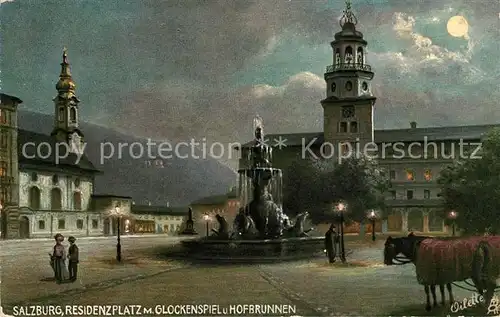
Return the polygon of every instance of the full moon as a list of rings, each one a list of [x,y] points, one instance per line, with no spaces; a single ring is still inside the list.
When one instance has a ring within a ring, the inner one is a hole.
[[[462,16],[452,16],[448,21],[447,26],[447,30],[450,35],[456,37],[463,37],[467,36],[469,27],[467,20]]]

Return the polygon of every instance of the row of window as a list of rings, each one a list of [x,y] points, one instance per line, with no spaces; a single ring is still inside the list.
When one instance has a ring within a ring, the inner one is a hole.
[[[70,116],[70,120],[73,124],[74,123],[77,121],[77,112],[75,107],[71,107],[69,112]],[[60,107],[59,110],[59,122],[64,122],[65,120],[65,109],[64,107]]]
[[[414,190],[407,190],[406,193],[406,198],[407,200],[411,200],[414,199]],[[430,190],[424,190],[424,199],[429,199],[431,198],[431,194]],[[396,191],[390,191],[393,200],[399,199],[398,198]]]
[[[65,230],[66,228],[66,223],[65,219],[58,219],[58,224],[57,229],[60,230]],[[84,227],[84,220],[80,219],[76,219],[76,225],[77,229],[82,230]],[[41,230],[45,230],[46,228],[46,224],[44,220],[39,220],[38,223],[38,229]],[[99,221],[96,219],[92,219],[91,225],[92,229],[98,229]]]
[[[35,210],[39,210],[41,207],[41,192],[39,188],[35,186],[32,186],[29,191],[29,207]],[[51,210],[62,210],[62,191],[58,188],[51,188],[51,201],[50,207],[51,205]],[[73,210],[82,210],[82,198],[80,192],[73,192]]]
[[[52,176],[52,181],[53,185],[58,185],[59,183],[59,174],[58,176],[57,174]],[[38,180],[38,174],[34,172],[32,173],[31,174],[31,181],[33,182],[37,182]],[[77,178],[74,180],[74,184],[77,188],[79,187],[81,183],[79,178]]]
[[[407,171],[406,169],[406,179],[409,181],[414,181],[415,179],[415,172],[412,170],[408,169]],[[432,179],[432,174],[431,170],[427,169],[428,170],[425,170],[423,174],[423,178],[427,181],[431,181]],[[396,180],[396,177],[397,175],[395,170],[390,170],[389,175],[391,180]]]
[[[354,62],[354,57],[353,50],[351,46],[347,46],[345,49],[344,56],[344,63],[349,64]],[[358,47],[357,52],[357,58],[356,63],[359,64],[363,64],[364,62],[364,58],[363,49],[362,47]],[[335,64],[337,65],[341,64],[340,52],[339,48],[335,49]]]

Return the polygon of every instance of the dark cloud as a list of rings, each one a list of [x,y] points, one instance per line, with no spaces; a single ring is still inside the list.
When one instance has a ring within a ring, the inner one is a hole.
[[[257,112],[263,119],[269,132],[322,131],[322,109],[319,102],[325,95],[325,84],[320,74],[301,73],[289,78],[282,78],[276,86],[250,85],[235,81],[235,74],[244,73],[248,67],[267,72],[258,62],[272,57],[274,46],[291,40],[311,49],[311,57],[318,47],[328,46],[338,28],[339,8],[328,8],[326,0],[310,1],[184,1],[136,0],[94,1],[17,0],[3,5],[0,15],[2,22],[2,79],[4,91],[18,96],[25,101],[24,108],[47,112],[51,111],[62,47],[67,44],[84,116],[92,122],[110,125],[125,132],[149,137],[179,140],[193,137],[224,141],[244,141],[251,138],[251,121]],[[474,1],[448,0],[440,2],[430,1],[391,0],[385,7],[369,1],[355,7],[360,29],[369,41],[369,59],[376,71],[376,128],[390,128],[407,125],[408,121],[416,120],[422,125],[443,125],[477,123],[500,120],[495,100],[498,100],[498,10],[494,1]],[[457,51],[447,49],[445,44],[423,45],[434,38],[424,30],[413,27],[404,37],[395,28],[395,23],[413,16],[420,27],[435,15],[444,23],[449,16],[465,11],[473,22],[471,32],[470,53],[465,48]],[[295,65],[297,60],[276,60],[285,67]],[[329,53],[322,57],[325,65],[332,61]]]

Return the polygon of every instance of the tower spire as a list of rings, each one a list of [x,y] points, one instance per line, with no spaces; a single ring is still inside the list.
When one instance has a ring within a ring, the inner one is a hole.
[[[352,5],[351,0],[345,0],[346,8],[343,12],[343,16],[341,18],[339,22],[341,27],[345,27],[343,26],[348,23],[351,24],[356,25],[358,22],[356,17],[352,11]]]
[[[61,71],[59,76],[59,80],[56,85],[56,89],[61,93],[63,92],[74,91],[75,87],[75,83],[73,81],[70,70],[70,66],[68,60],[67,49],[68,48],[64,47],[63,51],[61,67]]]

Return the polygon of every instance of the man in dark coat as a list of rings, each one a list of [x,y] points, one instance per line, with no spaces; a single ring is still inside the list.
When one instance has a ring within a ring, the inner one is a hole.
[[[79,251],[77,245],[75,244],[76,238],[72,236],[71,235],[68,239],[70,246],[68,252],[68,264],[69,278],[71,282],[75,282],[77,278],[77,272],[79,260]]]
[[[331,224],[330,228],[328,230],[325,235],[325,247],[328,258],[330,263],[334,263],[335,261],[337,244],[339,239],[338,240],[338,235],[335,229],[335,225]]]

